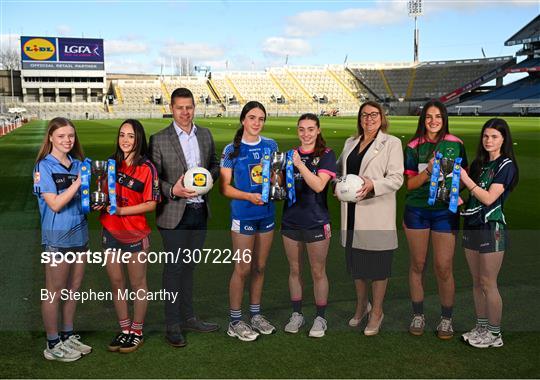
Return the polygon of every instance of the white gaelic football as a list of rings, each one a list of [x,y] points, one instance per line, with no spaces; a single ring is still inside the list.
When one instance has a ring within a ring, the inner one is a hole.
[[[343,202],[356,202],[356,193],[363,187],[364,183],[363,179],[357,175],[352,174],[348,174],[345,176],[340,178],[337,183],[335,188],[335,192],[338,199]]]
[[[183,183],[184,181],[184,187],[190,190],[194,191],[199,195],[203,195],[209,192],[213,185],[213,181],[212,177],[210,173],[206,168],[200,167],[195,167],[190,169],[185,173]]]

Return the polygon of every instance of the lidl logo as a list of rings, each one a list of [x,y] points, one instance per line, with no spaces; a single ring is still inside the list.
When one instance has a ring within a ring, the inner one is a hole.
[[[202,187],[206,186],[207,180],[206,174],[202,173],[198,173],[193,176],[193,185],[195,186]]]
[[[24,54],[31,60],[44,61],[51,59],[55,55],[56,51],[56,47],[50,40],[42,38],[32,38],[25,42],[22,49]]]
[[[258,185],[262,183],[262,167],[259,163],[250,167],[250,176],[252,183],[253,186]]]

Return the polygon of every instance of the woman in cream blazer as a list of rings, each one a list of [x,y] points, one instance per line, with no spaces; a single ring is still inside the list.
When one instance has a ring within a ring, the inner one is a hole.
[[[357,305],[355,314],[349,322],[350,326],[358,326],[365,316],[369,314],[369,320],[364,331],[365,335],[376,335],[379,331],[383,318],[383,302],[388,280],[390,276],[393,251],[397,248],[396,215],[396,193],[403,183],[403,174],[404,170],[402,144],[398,138],[387,134],[388,123],[382,107],[376,102],[369,101],[361,105],[358,116],[358,136],[347,139],[342,153],[338,161],[338,173],[343,176],[347,174],[357,174],[365,180],[364,186],[357,192],[357,203],[341,202],[341,243],[346,248],[347,268],[354,280],[357,294]],[[368,302],[368,281],[371,281],[373,305]]]

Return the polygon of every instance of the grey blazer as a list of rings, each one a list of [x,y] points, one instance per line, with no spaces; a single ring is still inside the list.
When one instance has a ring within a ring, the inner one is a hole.
[[[150,158],[157,170],[162,194],[162,202],[158,203],[156,210],[156,222],[158,227],[166,229],[174,229],[181,221],[186,205],[186,198],[181,198],[171,199],[170,195],[170,191],[172,187],[176,182],[188,169],[183,151],[173,124],[172,122],[168,127],[151,136],[149,144]],[[198,126],[196,134],[200,152],[201,165],[209,170],[215,183],[219,175],[219,162],[216,156],[215,145],[212,135],[209,129]],[[208,194],[202,197],[205,201],[210,216],[209,199]]]

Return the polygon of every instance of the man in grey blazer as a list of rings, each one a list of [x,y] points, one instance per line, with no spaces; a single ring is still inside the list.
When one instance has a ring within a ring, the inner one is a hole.
[[[210,171],[215,183],[219,174],[219,162],[216,157],[214,140],[209,130],[194,124],[195,104],[192,92],[186,88],[178,88],[171,95],[170,107],[174,121],[166,128],[151,136],[149,145],[150,157],[156,167],[163,196],[156,209],[156,221],[162,238],[165,251],[174,252],[175,262],[165,262],[163,274],[163,289],[177,294],[176,301],[165,301],[166,339],[173,347],[182,347],[186,345],[182,330],[204,332],[215,331],[220,327],[216,324],[202,321],[196,317],[193,308],[193,274],[196,264],[190,261],[187,252],[203,248],[207,227],[207,220],[209,213],[208,195],[200,196],[184,187],[183,182],[184,172],[193,167],[204,167]]]

